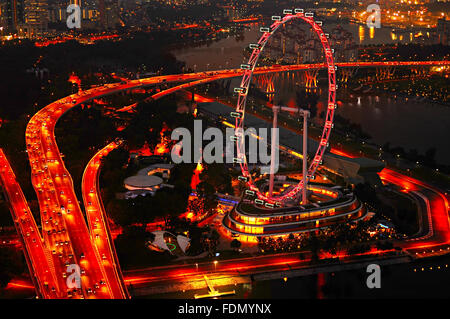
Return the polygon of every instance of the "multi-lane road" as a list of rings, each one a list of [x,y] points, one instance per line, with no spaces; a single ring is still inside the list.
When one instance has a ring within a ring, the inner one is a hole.
[[[0,178],[12,212],[15,225],[23,246],[26,259],[31,272],[31,276],[36,288],[38,295],[47,298],[62,298],[60,286],[61,282],[56,277],[54,273],[54,267],[50,252],[44,244],[43,239],[33,217],[29,207],[14,173],[2,149],[0,149]]]
[[[96,247],[98,252],[101,257],[105,273],[111,286],[114,291],[121,291],[122,296],[128,296],[128,292],[124,283],[110,230],[109,229],[109,223],[103,203],[100,196],[99,180],[100,167],[102,162],[102,158],[106,156],[113,150],[120,146],[120,141],[113,141],[95,154],[89,162],[84,171],[82,181],[82,194],[88,223],[90,232],[90,237]]]
[[[32,171],[32,184],[36,191],[40,207],[44,238],[54,257],[55,264],[60,271],[59,276],[67,277],[67,265],[79,265],[82,284],[79,289],[67,290],[68,297],[94,298],[120,298],[125,297],[122,290],[115,288],[121,285],[113,282],[106,275],[101,256],[91,240],[84,216],[75,193],[71,177],[64,165],[55,140],[54,129],[57,121],[65,112],[72,107],[74,101],[70,100],[65,103],[60,102],[52,103],[35,114],[29,122],[26,131],[26,141],[28,154]]]

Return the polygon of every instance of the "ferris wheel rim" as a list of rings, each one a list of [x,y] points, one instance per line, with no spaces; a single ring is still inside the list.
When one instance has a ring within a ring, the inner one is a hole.
[[[260,28],[263,33],[257,44],[253,44],[253,50],[247,63],[238,92],[239,94],[236,109],[236,113],[241,115],[236,117],[235,122],[235,135],[237,136],[244,130],[245,109],[248,91],[252,80],[254,70],[265,45],[280,26],[294,19],[300,19],[308,23],[319,37],[324,52],[328,74],[328,94],[327,113],[325,117],[325,122],[318,148],[308,169],[307,177],[310,178],[314,175],[317,169],[322,162],[325,151],[328,145],[330,134],[333,127],[334,113],[336,106],[336,69],[333,57],[333,51],[330,47],[327,36],[321,27],[322,23],[313,19],[311,14],[305,13],[300,9],[295,9],[296,14],[288,13],[282,17],[278,16],[271,17],[275,22],[268,28]],[[302,179],[294,188],[284,195],[270,197],[263,194],[253,182],[251,175],[248,170],[247,160],[244,147],[245,137],[236,139],[237,153],[241,170],[243,177],[247,179],[247,183],[250,189],[256,193],[258,198],[270,202],[281,202],[298,194],[304,188]]]

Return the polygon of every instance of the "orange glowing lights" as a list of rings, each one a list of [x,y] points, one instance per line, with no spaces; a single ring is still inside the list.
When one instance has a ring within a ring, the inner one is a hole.
[[[196,167],[196,171],[200,173],[201,172],[202,172],[204,168],[201,162],[198,162],[197,166]]]

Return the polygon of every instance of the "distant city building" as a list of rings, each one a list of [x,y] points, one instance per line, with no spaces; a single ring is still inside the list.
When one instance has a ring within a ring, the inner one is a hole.
[[[347,31],[341,26],[336,26],[332,31],[330,35],[330,46],[335,49],[334,56],[335,62],[347,62],[356,61],[358,54],[358,48],[355,43],[354,38],[351,32]]]
[[[112,29],[116,28],[119,24],[119,7],[117,1],[107,1],[105,4],[104,12],[104,16],[103,27],[107,29]],[[103,0],[99,1],[103,3]],[[101,8],[99,9],[102,10]],[[102,15],[101,11],[100,12]]]
[[[308,47],[310,48],[305,48],[303,52],[303,61],[301,61],[307,63],[310,62],[314,62],[316,59],[316,52],[317,52],[314,47]]]
[[[45,34],[48,30],[48,22],[49,18],[48,9],[48,5],[46,0],[24,0],[24,23],[20,31],[25,36],[29,38],[33,38],[41,36]]]
[[[439,20],[438,18],[436,31],[437,35],[438,43],[442,44],[443,45],[450,45],[450,20],[447,20],[444,18],[440,19]]]
[[[316,34],[310,29],[306,29],[304,25],[291,23],[285,26],[272,36],[272,38],[266,46],[265,54],[272,60],[278,63],[316,63],[324,60],[323,48],[321,43]],[[335,49],[334,58],[336,62],[343,62],[356,61],[358,56],[358,47],[355,42],[352,33],[347,31],[342,26],[337,26],[331,32],[329,38],[330,46]]]
[[[67,6],[70,4],[76,4],[80,6],[81,12],[81,20],[82,18],[81,27],[82,29],[103,30],[107,28],[113,28],[118,22],[118,8],[117,4],[113,4],[114,9],[112,15],[108,6],[105,7],[104,1],[92,0],[70,0],[68,1],[59,1],[49,6],[49,22],[54,23],[61,23],[65,24],[68,16],[67,11]],[[102,11],[104,15],[100,15]]]
[[[248,10],[244,7],[240,6],[226,5],[222,6],[218,6],[224,10],[224,15],[230,20],[234,20],[239,19],[245,16],[246,15]]]
[[[2,27],[4,32],[9,33],[15,33],[17,30],[19,25],[23,23],[24,15],[24,5],[23,0],[6,0],[0,4],[0,27]]]
[[[105,26],[106,22],[105,11],[105,0],[98,0],[97,3],[97,8],[99,13],[98,18],[99,18],[99,22],[102,27]]]

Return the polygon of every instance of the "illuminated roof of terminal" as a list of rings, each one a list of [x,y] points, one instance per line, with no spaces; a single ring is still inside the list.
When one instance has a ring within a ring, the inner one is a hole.
[[[131,176],[125,179],[124,184],[135,188],[142,188],[142,189],[151,187],[162,184],[164,180],[160,177],[153,175],[134,175],[136,176]]]

